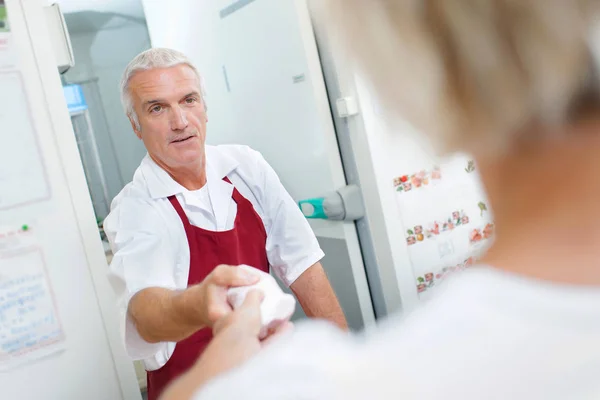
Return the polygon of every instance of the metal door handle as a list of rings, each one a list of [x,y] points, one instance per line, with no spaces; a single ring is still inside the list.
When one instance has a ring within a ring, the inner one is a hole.
[[[325,219],[341,221],[353,221],[364,217],[364,206],[359,186],[353,185],[348,185],[323,197],[312,198],[299,201],[298,204],[305,217],[311,219]]]

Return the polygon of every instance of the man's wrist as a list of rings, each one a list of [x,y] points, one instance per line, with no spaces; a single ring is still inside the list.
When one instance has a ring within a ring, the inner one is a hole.
[[[175,315],[177,315],[183,324],[201,329],[209,324],[202,318],[203,313],[200,312],[203,306],[201,303],[202,296],[198,296],[199,285],[195,285],[183,290],[173,297],[173,307]]]

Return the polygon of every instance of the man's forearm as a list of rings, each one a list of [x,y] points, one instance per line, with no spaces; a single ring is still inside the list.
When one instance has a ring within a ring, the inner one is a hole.
[[[150,343],[169,341],[175,342],[185,339],[204,326],[198,314],[194,312],[198,305],[191,304],[193,295],[189,289],[182,291],[177,291],[161,288],[147,288],[136,294],[131,300],[129,304],[128,312],[140,335],[143,339]]]
[[[305,313],[308,317],[326,319],[334,323],[343,329],[347,329],[347,322],[336,295],[320,263],[316,263],[303,273],[290,287],[296,296]]]
[[[321,296],[311,299],[300,301],[299,302],[308,318],[318,318],[327,320],[335,324],[342,329],[347,330],[348,328],[347,321],[344,313],[335,294],[332,292],[328,295]]]
[[[148,288],[139,292],[130,300],[128,312],[142,338],[148,342],[153,343],[168,341],[179,341],[188,337],[200,329],[210,326],[231,311],[226,294],[228,288],[254,284],[260,279],[257,275],[233,266],[219,265],[200,283],[189,287],[182,291],[175,291],[162,288]]]

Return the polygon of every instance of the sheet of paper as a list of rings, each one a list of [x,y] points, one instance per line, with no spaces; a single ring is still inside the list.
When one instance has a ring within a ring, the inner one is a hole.
[[[405,233],[407,248],[415,278],[415,282],[420,299],[426,300],[434,293],[432,289],[452,274],[470,267],[477,262],[478,256],[488,247],[493,234],[493,224],[491,216],[487,208],[485,194],[480,184],[474,162],[466,157],[456,157],[440,166],[399,176],[394,181],[396,200]]]
[[[42,249],[34,245],[35,239],[32,232],[22,227],[17,229],[0,228],[0,371],[7,370],[32,362],[63,350],[64,336],[51,287],[49,283]]]
[[[0,147],[0,211],[45,200],[50,198],[50,191],[45,171],[44,163],[40,152],[36,133],[32,121],[21,74],[17,71],[0,71],[0,86],[2,93],[0,97],[0,123],[2,127],[0,136],[5,144]]]

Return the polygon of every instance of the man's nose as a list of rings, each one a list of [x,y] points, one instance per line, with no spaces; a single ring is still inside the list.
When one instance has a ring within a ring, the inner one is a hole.
[[[184,130],[188,125],[186,114],[180,107],[174,107],[172,112],[171,121],[171,129],[174,130]]]

